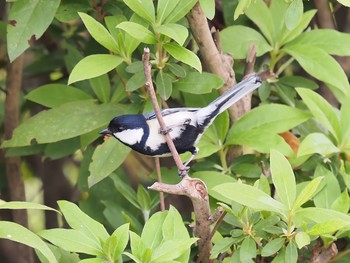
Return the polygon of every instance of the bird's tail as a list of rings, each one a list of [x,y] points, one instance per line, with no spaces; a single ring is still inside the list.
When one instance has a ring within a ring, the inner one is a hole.
[[[248,77],[240,82],[229,89],[223,94],[207,106],[201,109],[198,113],[200,115],[198,119],[204,120],[200,124],[205,127],[211,124],[211,123],[215,118],[216,116],[228,108],[241,99],[241,98],[250,93],[260,86],[261,86],[262,82],[260,78],[257,74]]]

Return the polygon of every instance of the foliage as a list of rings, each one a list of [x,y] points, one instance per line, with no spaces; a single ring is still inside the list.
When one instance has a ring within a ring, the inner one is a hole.
[[[23,243],[34,248],[42,262],[122,262],[132,260],[136,262],[189,262],[195,260],[196,239],[191,237],[183,221],[194,219],[189,215],[182,216],[173,206],[166,212],[156,212],[160,201],[158,195],[145,187],[156,177],[146,159],[137,155],[113,138],[102,140],[98,133],[115,116],[128,113],[140,113],[152,111],[150,100],[144,87],[145,79],[141,59],[143,47],[148,46],[151,51],[152,76],[160,103],[175,106],[203,107],[220,95],[218,91],[225,81],[212,73],[202,72],[202,63],[186,17],[197,1],[193,0],[141,0],[96,1],[62,0],[32,1],[18,0],[7,4],[10,8],[7,36],[8,56],[12,62],[29,47],[28,43],[46,33],[57,43],[57,49],[51,52],[37,43],[27,51],[34,58],[25,71],[34,76],[49,76],[50,82],[38,87],[26,87],[27,92],[23,96],[21,123],[10,140],[3,141],[1,147],[5,149],[7,156],[24,156],[38,154],[50,159],[64,158],[78,169],[76,187],[82,192],[78,206],[66,201],[58,201],[59,208],[70,229],[60,227],[35,233],[12,222],[0,221],[0,237]],[[262,0],[241,0],[237,2],[222,0],[225,23],[220,33],[222,50],[235,58],[234,69],[238,80],[245,69],[241,60],[246,58],[250,45],[255,43],[257,50],[256,72],[266,67],[276,72],[277,78],[266,81],[256,94],[255,107],[231,126],[228,112],[221,114],[203,135],[198,145],[200,151],[191,169],[192,176],[204,180],[209,190],[211,208],[223,207],[227,214],[213,238],[212,259],[220,258],[224,262],[253,262],[261,259],[267,262],[297,262],[307,246],[309,252],[318,240],[322,240],[325,248],[340,238],[349,244],[350,170],[350,90],[347,75],[333,56],[349,56],[350,35],[329,29],[310,29],[310,23],[316,13],[311,4],[300,0],[286,1],[272,0],[269,6]],[[45,206],[27,202],[0,202],[0,209],[27,209],[54,210]],[[339,109],[331,105],[325,98],[314,91],[318,88],[315,79],[326,84],[340,104]],[[209,19],[215,19],[215,0],[200,0],[200,5]],[[175,169],[162,168],[163,182],[178,183]],[[231,149],[237,145],[243,146],[243,155],[231,160]],[[261,174],[260,162],[266,163],[272,174]],[[64,169],[70,178],[75,174],[66,165]],[[43,106],[36,115],[32,114],[34,106]],[[347,0],[338,2],[348,6]]]

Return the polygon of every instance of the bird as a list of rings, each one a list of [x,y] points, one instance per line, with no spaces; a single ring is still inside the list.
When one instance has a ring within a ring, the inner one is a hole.
[[[125,145],[142,154],[155,157],[161,157],[170,156],[171,154],[163,132],[168,132],[173,140],[175,147],[179,154],[189,152],[193,155],[184,163],[184,167],[188,169],[187,165],[191,162],[199,150],[196,145],[204,132],[213,122],[216,117],[243,97],[250,93],[261,85],[262,81],[258,74],[253,74],[232,87],[208,105],[202,108],[190,108],[186,107],[163,109],[161,113],[167,128],[167,131],[162,131],[154,112],[143,114],[127,114],[116,117],[112,119],[107,127],[99,132],[102,135],[112,136]]]

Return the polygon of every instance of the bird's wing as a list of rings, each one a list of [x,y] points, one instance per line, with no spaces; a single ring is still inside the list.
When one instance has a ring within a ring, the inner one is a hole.
[[[161,112],[163,117],[173,114],[175,114],[181,112],[195,112],[199,110],[199,108],[171,108],[167,109],[163,109]],[[144,116],[146,119],[147,120],[151,120],[156,118],[156,116],[155,112],[152,112],[144,114]]]

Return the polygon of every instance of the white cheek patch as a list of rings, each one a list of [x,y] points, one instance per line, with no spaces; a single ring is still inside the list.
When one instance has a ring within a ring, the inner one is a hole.
[[[140,142],[144,133],[142,128],[138,128],[140,129],[130,129],[115,133],[112,134],[121,141],[129,145],[132,145]]]

